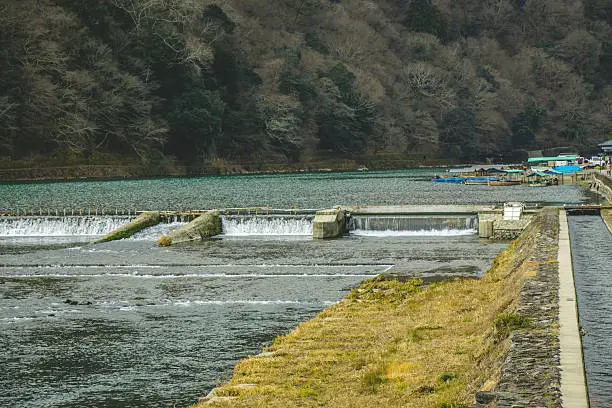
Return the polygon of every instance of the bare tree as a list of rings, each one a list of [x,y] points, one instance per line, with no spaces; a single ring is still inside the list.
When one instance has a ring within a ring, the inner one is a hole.
[[[133,22],[135,30],[139,32],[146,20],[151,18],[153,9],[160,4],[163,0],[112,0],[113,5],[127,13]]]

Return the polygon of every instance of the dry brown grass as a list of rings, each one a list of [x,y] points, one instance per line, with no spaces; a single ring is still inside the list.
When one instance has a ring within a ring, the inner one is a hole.
[[[322,312],[312,320],[301,324],[290,334],[277,338],[262,356],[250,357],[238,363],[230,382],[216,389],[214,393],[218,398],[202,402],[195,407],[417,407],[462,407],[472,402],[475,391],[495,384],[507,345],[506,339],[494,330],[495,317],[503,313],[511,313],[525,276],[533,273],[538,264],[525,261],[533,246],[534,228],[529,232],[515,242],[497,258],[488,274],[482,280],[462,279],[431,285],[425,289],[417,279],[406,283],[376,280],[366,282],[342,301]]]
[[[158,243],[159,246],[171,246],[172,244],[172,240],[169,236],[165,236],[165,235],[159,238],[157,243]]]

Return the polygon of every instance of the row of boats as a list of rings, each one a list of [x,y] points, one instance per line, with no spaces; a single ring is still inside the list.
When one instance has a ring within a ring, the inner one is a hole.
[[[471,185],[481,185],[502,186],[506,186],[517,185],[521,184],[521,180],[509,180],[504,178],[500,178],[496,176],[489,176],[467,177],[443,177],[437,176],[432,180],[435,182],[451,183],[455,183]]]
[[[567,162],[559,162],[557,166],[553,168],[547,167],[533,167],[527,168],[523,165],[508,165],[504,166],[492,165],[480,165],[455,169],[448,169],[445,175],[436,175],[432,182],[443,183],[457,183],[471,185],[510,186],[524,184],[531,186],[538,187],[553,185],[557,185],[562,177],[569,174],[575,174],[581,170],[580,166],[568,165],[561,165]]]
[[[522,180],[512,180],[495,176],[485,176],[463,177],[444,177],[436,176],[433,180],[434,182],[445,183],[454,183],[470,185],[508,186],[524,184]],[[531,179],[526,184],[533,187],[541,187],[560,184],[556,177],[551,179],[547,178]]]

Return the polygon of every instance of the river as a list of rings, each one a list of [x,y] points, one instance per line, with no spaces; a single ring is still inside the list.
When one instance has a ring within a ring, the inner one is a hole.
[[[44,210],[85,209],[104,209],[111,213],[115,210],[170,210],[265,206],[284,208],[322,208],[339,205],[453,204],[498,203],[517,201],[535,204],[575,204],[588,200],[574,184],[557,186],[553,189],[532,187],[521,185],[502,188],[494,186],[470,185],[430,182],[435,174],[443,174],[443,170],[422,170],[382,171],[269,175],[223,176],[114,181],[91,181],[59,183],[13,184],[0,185],[0,211],[12,209]]]
[[[363,280],[387,271],[400,271],[423,277],[480,276],[506,244],[479,240],[469,222],[461,229],[413,228],[404,223],[389,231],[357,230],[338,240],[314,241],[310,239],[311,221],[306,218],[255,220],[224,219],[224,234],[211,240],[168,248],[156,247],[155,238],[182,224],[178,222],[157,226],[130,239],[101,244],[90,244],[94,239],[127,221],[126,217],[44,217],[0,220],[0,358],[3,368],[0,373],[0,407],[182,407],[194,402],[218,383],[231,377],[233,365],[242,357],[260,352],[266,344],[340,299]],[[461,204],[524,201],[532,203],[582,203],[591,199],[575,186],[558,186],[546,188],[445,185],[431,182],[433,170],[245,176],[175,179],[15,184],[0,185],[0,211],[19,209],[154,209],[192,209],[257,206],[323,208],[335,205],[396,204]]]

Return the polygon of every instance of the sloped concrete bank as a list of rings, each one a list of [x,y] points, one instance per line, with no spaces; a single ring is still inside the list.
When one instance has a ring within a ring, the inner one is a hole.
[[[222,228],[220,214],[218,210],[211,210],[202,214],[186,225],[176,230],[171,231],[169,235],[160,237],[158,241],[158,245],[163,246],[169,246],[180,243],[201,240],[220,234]]]
[[[535,271],[526,278],[516,304],[516,314],[527,317],[530,321],[529,326],[512,331],[509,338],[510,344],[509,351],[503,364],[499,383],[490,391],[481,391],[476,394],[477,403],[473,407],[561,407],[561,384],[559,334],[559,265],[557,261],[559,225],[556,210],[546,208],[538,218],[540,226],[535,234],[529,256],[526,262],[535,266]]]
[[[159,224],[161,221],[160,211],[147,211],[149,212],[144,212],[133,221],[117,229],[106,235],[96,242],[105,242],[128,238],[140,231],[146,228]]]

